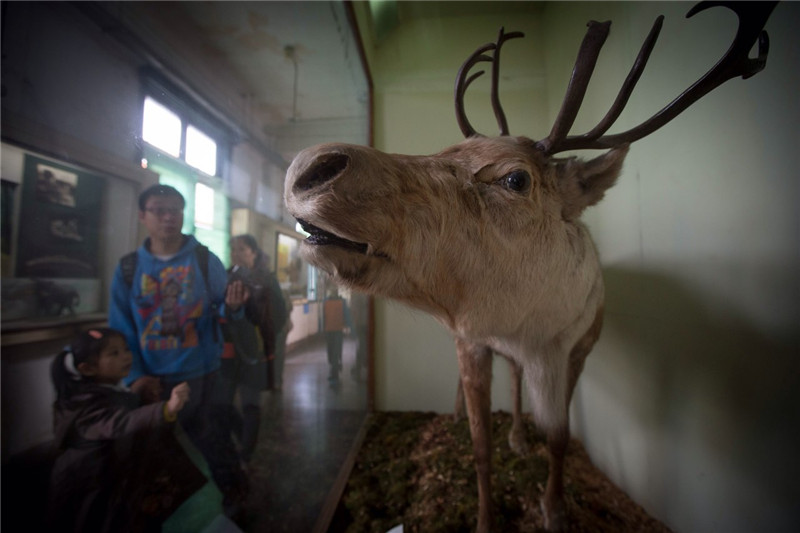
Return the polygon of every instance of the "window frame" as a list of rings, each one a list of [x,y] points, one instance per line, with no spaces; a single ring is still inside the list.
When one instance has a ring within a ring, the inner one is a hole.
[[[164,75],[149,67],[142,69],[141,114],[139,124],[139,160],[145,159],[146,147],[155,150],[164,157],[176,159],[189,166],[196,172],[205,176],[224,180],[224,171],[230,160],[232,147],[237,137],[233,131],[218,120],[196,99],[190,96],[168,80]],[[148,97],[177,115],[181,121],[181,129],[180,152],[177,158],[143,139],[144,113],[144,103]],[[216,143],[216,161],[214,174],[210,174],[188,163],[186,159],[186,150],[187,130],[190,125]]]

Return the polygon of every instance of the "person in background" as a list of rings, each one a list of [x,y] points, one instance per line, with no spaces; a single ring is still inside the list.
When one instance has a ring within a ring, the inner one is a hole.
[[[121,383],[131,368],[133,357],[124,337],[118,330],[99,328],[79,334],[69,347],[56,356],[51,366],[51,376],[56,392],[54,407],[55,441],[59,451],[51,476],[48,506],[48,531],[95,532],[160,531],[160,522],[205,483],[206,479],[182,452],[169,429],[189,399],[191,388],[184,382],[173,387],[167,400],[142,406],[139,397]],[[167,448],[172,451],[167,462],[157,460]]]
[[[252,235],[244,234],[233,237],[231,241],[231,259],[234,264],[230,272],[231,280],[242,279],[250,295],[245,307],[245,314],[260,338],[258,353],[254,353],[253,343],[245,341],[249,332],[231,336],[235,350],[235,358],[226,361],[226,377],[231,385],[229,395],[232,401],[235,388],[239,390],[241,408],[241,446],[243,459],[249,460],[255,447],[260,423],[260,391],[277,387],[281,385],[283,362],[274,365],[278,333],[284,329],[288,318],[286,303],[276,277],[271,271],[269,259],[260,248]]]
[[[248,296],[241,282],[228,285],[226,272],[221,260],[193,237],[182,233],[185,199],[174,187],[154,184],[139,195],[139,219],[149,235],[138,250],[122,258],[113,277],[109,310],[109,325],[123,333],[132,351],[132,366],[125,382],[147,401],[168,398],[179,383],[188,382],[193,392],[191,398],[179,415],[181,425],[191,440],[207,460],[215,482],[223,493],[226,513],[232,517],[239,512],[247,490],[247,480],[230,434],[215,430],[216,425],[211,422],[213,399],[219,393],[216,389],[223,343],[219,322],[220,315],[232,320],[244,319],[243,305]]]
[[[346,300],[340,296],[336,285],[330,285],[326,291],[326,297],[323,310],[323,328],[326,341],[327,355],[330,369],[328,380],[332,387],[336,388],[340,384],[339,374],[342,369],[342,358],[344,335],[350,328],[351,320]]]
[[[276,333],[275,354],[275,359],[274,363],[275,375],[274,390],[281,391],[283,383],[283,377],[286,355],[287,342],[288,336],[293,327],[293,323],[291,319],[291,315],[293,308],[293,302],[288,291],[282,290],[282,294],[285,305],[286,317],[286,321],[283,327]]]
[[[369,301],[368,297],[362,293],[354,292],[351,295],[351,317],[353,321],[353,328],[356,339],[356,354],[355,361],[350,371],[352,378],[358,382],[362,379],[362,370],[367,371],[367,356],[368,342],[367,337],[368,329]]]

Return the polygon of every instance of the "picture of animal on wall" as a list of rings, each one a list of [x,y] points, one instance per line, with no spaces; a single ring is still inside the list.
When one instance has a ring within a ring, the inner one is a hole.
[[[586,358],[599,336],[603,325],[604,287],[598,254],[589,232],[579,218],[585,209],[599,202],[616,182],[631,144],[659,129],[713,89],[735,77],[749,78],[765,68],[769,42],[764,27],[776,3],[708,3],[696,4],[687,16],[722,5],[737,14],[739,27],[732,44],[721,60],[693,85],[642,124],[621,133],[607,134],[624,108],[654,49],[664,18],[656,19],[619,93],[605,117],[586,134],[569,135],[611,23],[590,21],[559,113],[549,134],[541,140],[511,135],[498,95],[500,49],[510,40],[523,37],[522,33],[500,30],[496,41],[478,48],[464,63],[456,76],[455,101],[457,120],[466,140],[430,156],[390,155],[365,146],[326,144],[307,148],[297,155],[288,170],[285,185],[285,205],[310,235],[301,245],[300,255],[329,274],[336,283],[354,290],[390,298],[430,313],[454,335],[462,388],[469,420],[478,484],[477,532],[492,530],[491,477],[491,371],[493,354],[509,360],[524,376],[536,424],[546,436],[550,475],[540,501],[547,530],[563,530],[569,520],[565,512],[563,469],[569,434],[569,403]],[[501,136],[488,138],[475,131],[464,113],[464,93],[481,72],[470,73],[480,63],[491,64],[492,104]],[[608,151],[590,160],[554,157],[561,152],[600,148]],[[755,44],[759,50],[755,59],[747,56]]]
[[[41,202],[47,202],[71,207],[75,207],[75,192],[78,182],[78,178],[77,174],[71,172],[67,172],[48,165],[37,164],[36,195],[37,200]]]
[[[15,275],[19,277],[42,278],[69,278],[98,279],[100,256],[98,252],[104,190],[104,179],[80,169],[28,155],[25,158],[24,175],[21,194],[21,207],[19,231]]]

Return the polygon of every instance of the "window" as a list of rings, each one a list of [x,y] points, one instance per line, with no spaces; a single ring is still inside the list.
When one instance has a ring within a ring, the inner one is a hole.
[[[191,125],[188,125],[186,135],[186,162],[191,166],[209,175],[216,175],[217,167],[217,146],[216,142],[203,132]]]
[[[195,187],[195,197],[194,222],[196,227],[207,229],[213,229],[214,221],[214,190],[210,187],[201,183],[197,183]]]
[[[159,103],[150,97],[146,97],[144,102],[143,125],[143,131],[142,136],[143,140],[174,157],[180,157],[180,152],[182,129],[182,125],[180,117],[165,106]]]
[[[181,159],[190,166],[210,176],[218,176],[218,144],[212,137],[194,125],[190,123],[165,105],[147,95],[144,102],[142,134],[142,139],[147,143],[173,157]],[[143,158],[142,164],[146,167],[148,163],[147,158]]]

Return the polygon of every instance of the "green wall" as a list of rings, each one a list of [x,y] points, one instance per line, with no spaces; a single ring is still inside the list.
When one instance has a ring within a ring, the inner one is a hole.
[[[732,79],[659,131],[633,145],[620,180],[601,203],[584,214],[601,252],[607,288],[607,318],[603,335],[588,361],[571,407],[573,432],[586,444],[594,461],[651,513],[678,531],[788,531],[797,528],[794,452],[800,443],[800,404],[797,400],[800,304],[800,231],[798,166],[800,61],[800,3],[781,3],[767,24],[772,44],[767,69],[750,80]],[[478,14],[481,2],[428,5],[426,14],[410,12],[399,2],[398,25],[378,42],[369,31],[367,10],[358,7],[375,86],[375,146],[390,153],[431,154],[462,139],[453,114],[452,88],[457,68],[474,48],[495,38],[498,26],[526,32],[526,39],[507,42],[503,50],[502,99],[513,134],[544,137],[558,111],[587,20],[614,20],[574,133],[588,130],[605,114],[658,13],[667,17],[649,66],[614,132],[635,125],[654,113],[710,68],[730,45],[737,18],[725,8],[713,8],[687,20],[684,16],[692,3],[557,3],[485,6],[489,14]],[[453,411],[457,378],[456,354],[449,334],[428,316],[380,298],[376,304],[376,404],[379,409]],[[496,132],[486,89],[476,85],[467,99],[468,116],[479,131]],[[495,365],[493,408],[509,410],[507,365],[498,359]]]

